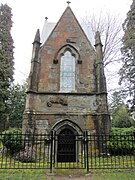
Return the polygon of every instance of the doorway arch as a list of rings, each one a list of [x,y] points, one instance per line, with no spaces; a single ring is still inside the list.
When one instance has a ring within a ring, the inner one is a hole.
[[[81,128],[74,122],[68,119],[63,119],[65,120],[61,120],[57,122],[52,126],[52,130],[55,132],[57,133],[55,134],[59,134],[61,130],[66,128],[67,126],[67,128],[72,129],[72,130],[74,133],[75,134],[82,135],[83,132]]]
[[[54,148],[55,154],[55,162],[76,162],[79,150],[79,141],[77,140],[78,136],[78,135],[82,135],[82,131],[80,127],[75,123],[73,121],[69,120],[65,119],[67,120],[62,120],[58,122],[53,126],[53,130],[55,133],[55,137],[56,137],[54,142],[55,146],[55,150]]]
[[[65,129],[62,129],[58,135],[57,142],[57,162],[76,162],[76,137],[74,133],[74,131],[69,128],[66,127]]]

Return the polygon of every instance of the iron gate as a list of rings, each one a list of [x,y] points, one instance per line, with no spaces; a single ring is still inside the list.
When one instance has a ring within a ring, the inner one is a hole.
[[[70,129],[64,129],[58,134],[54,134],[54,141],[53,152],[55,153],[52,153],[53,158],[51,159],[54,159],[54,167],[57,168],[61,169],[70,168],[75,168],[82,169],[86,168],[86,156],[87,158],[86,151],[86,145],[84,135],[77,135],[73,133]]]
[[[57,143],[57,162],[76,162],[76,142],[75,138],[76,138],[72,131],[69,129],[65,129],[61,131],[57,136],[58,137],[57,141],[56,145]]]

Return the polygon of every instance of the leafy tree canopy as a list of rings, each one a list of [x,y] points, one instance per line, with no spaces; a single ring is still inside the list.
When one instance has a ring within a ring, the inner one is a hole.
[[[127,12],[127,17],[124,22],[123,25],[124,35],[122,40],[123,44],[121,51],[123,56],[123,60],[122,58],[123,63],[122,68],[121,68],[119,73],[120,75],[120,84],[124,84],[124,88],[123,90],[132,96],[132,100],[131,105],[132,103],[132,109],[134,109],[135,111],[135,0],[133,0],[132,4],[128,13]]]
[[[132,126],[134,126],[135,128],[135,122],[130,116],[130,114],[128,110],[127,106],[125,106],[124,104],[120,106],[115,112],[114,114],[113,112],[112,119],[112,125],[113,127],[122,128],[128,128]]]

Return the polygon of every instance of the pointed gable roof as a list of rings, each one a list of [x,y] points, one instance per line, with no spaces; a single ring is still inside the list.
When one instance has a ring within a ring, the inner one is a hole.
[[[67,7],[63,13],[59,20],[55,25],[55,23],[51,23],[45,22],[41,36],[41,41],[43,45],[49,38],[56,29],[60,26],[61,26],[62,23],[65,24],[65,30],[66,30],[72,33],[73,30],[74,32],[76,28],[79,28],[82,33],[90,44],[91,47],[91,43],[90,40],[91,40],[94,46],[93,41],[94,43],[91,31],[90,33],[88,32],[86,36],[85,30],[87,33],[87,30],[85,29],[87,29],[85,25],[83,25],[83,29],[81,26],[73,12],[71,8],[69,7],[71,6],[67,6]],[[64,29],[63,27],[61,30]],[[88,38],[89,35],[90,39]]]

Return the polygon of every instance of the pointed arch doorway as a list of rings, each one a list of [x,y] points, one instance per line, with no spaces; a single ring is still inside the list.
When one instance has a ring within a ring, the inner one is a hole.
[[[59,134],[58,135],[57,153],[57,162],[76,162],[76,140],[75,142],[76,137],[73,131],[70,129],[66,127],[65,129],[61,130]]]
[[[69,120],[64,120],[55,124],[55,127],[54,125],[53,129],[55,132],[55,137],[56,137],[54,142],[55,150],[54,148],[55,154],[55,162],[76,162],[79,150],[79,145],[77,140],[78,136],[78,135],[82,134],[82,131],[78,125],[73,122]]]

